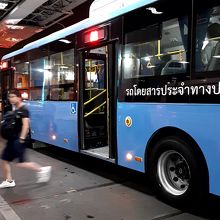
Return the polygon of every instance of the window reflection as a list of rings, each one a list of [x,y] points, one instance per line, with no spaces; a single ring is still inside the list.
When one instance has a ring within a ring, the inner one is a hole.
[[[50,56],[50,60],[49,64],[51,77],[50,78],[49,82],[51,90],[50,95],[50,99],[53,100],[72,100],[74,96],[74,82],[75,78],[74,69],[74,49],[72,49],[64,52],[58,53]]]
[[[48,65],[48,57],[44,57],[44,58],[37,59],[30,62],[30,100],[43,100],[41,101],[47,100],[47,92],[46,87],[48,84],[48,72],[49,74]]]
[[[196,71],[198,72],[213,71],[220,70],[220,6],[210,8],[206,10],[199,13],[197,17],[197,30],[196,37],[197,42],[196,47]]]
[[[27,62],[23,63],[15,64],[14,81],[14,87],[18,89],[24,89],[28,88],[29,84],[28,86],[29,74],[29,64],[30,63]]]
[[[47,68],[48,64],[48,59],[46,56],[45,58],[41,58],[30,62],[30,87],[32,87],[43,86],[44,82],[44,77],[47,76],[47,72],[48,72]]]
[[[186,16],[182,18],[177,18],[166,21],[162,23],[162,26],[158,25],[152,25],[126,34],[126,43],[124,47],[124,51],[122,59],[122,63],[123,73],[124,78],[136,78],[142,76],[153,76],[166,75],[179,74],[186,73],[187,65],[187,56],[186,52],[187,50],[188,28],[188,21]]]
[[[30,88],[30,100],[74,100],[75,96],[74,89],[74,82],[75,78],[74,69],[74,50],[72,49],[64,52],[54,54],[48,57],[45,57],[27,62],[15,65],[16,70],[15,75],[15,88],[24,89]]]

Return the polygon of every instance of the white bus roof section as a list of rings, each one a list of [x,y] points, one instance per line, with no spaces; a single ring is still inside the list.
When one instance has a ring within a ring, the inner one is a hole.
[[[95,0],[91,5],[90,7],[89,18],[83,20],[79,22],[61,30],[53,33],[45,37],[30,43],[26,45],[22,48],[13,52],[10,53],[2,57],[2,60],[6,60],[10,58],[28,51],[39,47],[46,44],[57,40],[62,39],[72,34],[73,34],[90,27],[107,21],[114,18],[124,14],[135,9],[142,7],[153,2],[158,1],[156,0]]]

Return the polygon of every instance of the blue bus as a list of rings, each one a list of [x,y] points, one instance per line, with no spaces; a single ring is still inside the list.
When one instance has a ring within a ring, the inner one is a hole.
[[[171,0],[131,0],[103,1],[95,0],[90,7],[90,13],[88,18],[43,38],[28,44],[23,47],[4,56],[1,61],[8,67],[2,69],[2,94],[4,102],[9,87],[19,89],[31,112],[31,136],[34,141],[52,145],[103,159],[115,164],[148,174],[158,194],[168,200],[178,203],[185,203],[203,198],[209,193],[220,196],[220,141],[219,136],[220,124],[220,3],[216,0],[207,1],[203,0],[198,1],[192,0],[179,1]]]

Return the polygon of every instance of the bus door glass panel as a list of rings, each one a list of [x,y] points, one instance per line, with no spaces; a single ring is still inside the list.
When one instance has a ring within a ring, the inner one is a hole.
[[[12,69],[8,69],[6,70],[2,70],[2,77],[1,75],[2,79],[2,107],[3,113],[5,113],[10,110],[11,110],[11,106],[8,100],[8,92],[11,88],[12,90],[12,83],[13,71]]]
[[[33,59],[30,63],[30,100],[35,101],[43,101],[47,99],[46,97],[48,96],[48,82],[50,78],[50,72],[48,68],[48,57],[45,57],[34,60]]]
[[[85,54],[84,65],[84,86],[83,99],[84,101],[83,106],[84,128],[84,149],[99,148],[104,148],[108,146],[108,120],[107,122],[108,114],[108,101],[107,97],[108,93],[107,88],[107,69],[106,65],[107,53],[107,47],[103,47],[95,49],[88,51],[87,50]],[[108,156],[108,148],[105,156],[109,157]]]
[[[12,74],[11,70],[5,70],[3,71],[2,72],[3,78],[2,82],[3,82],[2,86],[3,90],[10,90],[12,85]]]

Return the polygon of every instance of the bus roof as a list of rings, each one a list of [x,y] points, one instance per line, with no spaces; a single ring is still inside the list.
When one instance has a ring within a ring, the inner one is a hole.
[[[39,47],[56,40],[62,39],[72,34],[73,34],[90,27],[104,22],[126,13],[133,10],[156,1],[158,0],[104,0],[106,1],[100,0],[95,0],[91,5],[90,7],[89,18],[83,20],[79,22],[61,30],[53,33],[49,35],[26,45],[22,48],[20,49],[5,55],[2,58],[2,60],[6,60],[10,58],[28,51]]]

